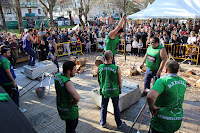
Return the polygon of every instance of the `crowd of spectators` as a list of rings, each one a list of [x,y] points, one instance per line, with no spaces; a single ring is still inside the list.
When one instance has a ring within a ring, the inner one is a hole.
[[[120,36],[120,40],[126,40],[127,43],[126,48],[127,53],[137,56],[144,56],[148,47],[150,43],[150,38],[154,36],[158,37],[160,40],[160,45],[170,44],[177,45],[183,45],[187,44],[191,45],[200,46],[200,35],[198,23],[197,21],[194,31],[192,25],[189,20],[187,23],[178,23],[180,22],[172,23],[166,23],[162,22],[152,23],[154,22],[148,23],[138,24],[132,21],[128,21],[126,29],[126,37],[124,33]],[[57,27],[51,28],[42,27],[41,29],[33,29],[33,37],[37,42],[31,46],[39,55],[40,60],[45,60],[48,54],[49,50],[47,38],[51,36],[55,39],[56,43],[63,43],[62,47],[58,47],[58,54],[66,54],[66,51],[70,55],[79,48],[80,43],[74,42],[78,40],[82,43],[82,51],[86,53],[90,53],[99,49],[104,49],[106,43],[106,39],[110,31],[114,29],[118,22],[112,24],[112,26],[103,25],[92,25],[82,28],[78,27],[76,30],[65,28],[62,29]],[[23,44],[23,37],[27,32],[21,33],[20,37],[18,37],[14,34],[9,33],[5,32],[0,32],[0,45],[5,45],[11,48],[12,54],[13,62],[15,62],[17,58],[26,54],[23,50],[22,46]],[[123,45],[123,41],[119,43]],[[119,49],[123,47],[118,46]]]

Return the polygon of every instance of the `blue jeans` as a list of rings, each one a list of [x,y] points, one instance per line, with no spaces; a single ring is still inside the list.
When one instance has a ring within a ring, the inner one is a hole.
[[[106,123],[107,109],[108,104],[109,100],[109,98],[104,98],[102,94],[101,112],[101,116],[99,117],[101,117],[100,121],[100,125],[105,125]],[[111,97],[114,109],[114,115],[117,126],[119,126],[123,123],[122,122],[120,118],[120,113],[118,104],[119,100],[119,97],[113,97],[112,99]]]
[[[35,60],[37,55],[36,54],[32,48],[26,48],[28,47],[24,48],[24,52],[25,50],[29,55],[30,56],[29,59],[28,65],[34,66],[35,64]]]
[[[151,78],[152,79],[153,78],[155,84],[155,81],[159,78],[161,77],[159,75],[157,78],[156,74],[158,70],[152,70],[152,71],[147,68],[146,71],[145,76],[144,87],[144,91],[146,89],[150,89]]]
[[[66,124],[66,133],[75,133],[75,130],[78,124],[78,117],[77,119],[71,120],[65,120]]]
[[[57,72],[59,72],[59,65],[57,59],[57,55],[55,60],[51,60],[55,63],[53,64],[56,64],[57,68]]]
[[[112,64],[114,64],[115,66],[115,62],[114,55],[113,56]]]

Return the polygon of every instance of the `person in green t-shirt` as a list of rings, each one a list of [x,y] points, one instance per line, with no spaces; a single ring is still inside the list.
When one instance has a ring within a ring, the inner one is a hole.
[[[76,89],[70,79],[71,78],[75,76],[76,69],[76,65],[74,62],[70,61],[66,61],[63,65],[63,73],[60,73],[56,75],[55,80],[55,87],[57,96],[56,97],[57,108],[60,118],[66,122],[66,133],[75,133],[75,132],[76,126],[77,128],[79,114],[78,113],[78,108],[77,103],[78,103],[80,99],[79,95],[76,90]]]
[[[148,48],[142,64],[140,67],[141,68],[143,67],[145,62],[147,67],[145,74],[144,89],[143,94],[142,92],[141,97],[146,96],[148,91],[149,91],[150,87],[151,80],[153,77],[154,82],[159,78],[165,64],[167,60],[167,54],[166,50],[163,46],[159,44],[159,38],[157,37],[152,37],[150,40],[151,44]]]
[[[124,14],[124,16],[120,21],[114,30],[111,31],[107,37],[106,41],[106,45],[104,50],[106,51],[107,50],[111,50],[113,54],[113,57],[112,64],[116,64],[115,63],[114,57],[117,51],[116,47],[119,42],[120,35],[124,32],[123,28],[125,21],[126,17]]]
[[[9,95],[18,107],[19,107],[19,95],[18,88],[17,84],[15,80],[16,76],[14,72],[14,70],[9,60],[7,59],[9,58],[11,54],[11,50],[5,46],[1,48],[0,63],[0,84]],[[19,108],[21,112],[25,112],[27,110],[25,109]]]
[[[152,114],[151,125],[151,127],[152,133],[173,133],[179,129],[180,128],[183,116],[183,111],[182,107],[184,98],[185,91],[187,87],[186,81],[183,79],[177,76],[177,71],[178,73],[179,66],[177,62],[172,60],[169,60],[166,64],[166,70],[168,74],[164,75],[164,76],[157,80],[151,89],[148,93],[147,98],[147,102],[150,110]]]
[[[0,62],[0,84],[4,89],[10,96],[17,105],[18,107],[19,105],[19,95],[17,87],[17,84],[15,80],[16,76],[13,69],[12,65],[11,65],[9,60],[6,58],[9,58],[11,54],[11,50],[9,48],[5,47],[1,49]]]
[[[105,64],[101,64],[99,67],[98,72],[98,80],[100,87],[100,94],[102,95],[101,112],[100,125],[103,127],[105,127],[106,122],[107,110],[108,103],[110,97],[112,100],[112,104],[113,102],[115,120],[118,128],[122,128],[121,127],[124,122],[121,121],[120,117],[120,113],[118,104],[119,100],[119,94],[121,94],[122,81],[121,78],[121,72],[119,67],[112,64],[113,56],[113,55],[112,51],[108,50],[104,52]]]

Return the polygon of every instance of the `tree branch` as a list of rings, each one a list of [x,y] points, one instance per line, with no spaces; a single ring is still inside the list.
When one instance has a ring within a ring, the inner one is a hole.
[[[46,5],[42,0],[39,0],[42,5],[47,9],[48,12],[49,10],[49,9]]]

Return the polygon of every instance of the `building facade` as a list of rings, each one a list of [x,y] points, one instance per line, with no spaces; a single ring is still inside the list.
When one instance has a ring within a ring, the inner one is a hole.
[[[37,21],[42,21],[46,20],[46,17],[41,7],[35,2],[31,2],[28,0],[26,1],[20,1],[20,4],[22,16],[24,24],[24,27],[27,28],[34,27],[36,25]],[[16,24],[18,25],[17,22],[17,14],[16,12],[14,3],[8,6],[7,5],[3,6],[3,11],[5,18],[5,20],[7,24],[8,29],[11,28],[17,27]]]

